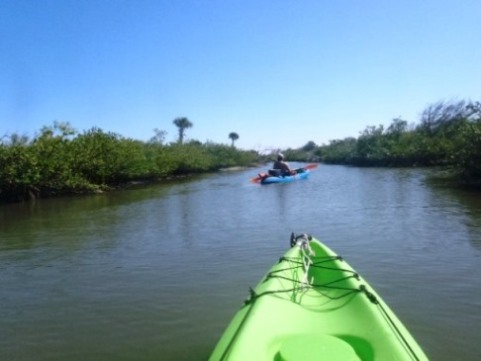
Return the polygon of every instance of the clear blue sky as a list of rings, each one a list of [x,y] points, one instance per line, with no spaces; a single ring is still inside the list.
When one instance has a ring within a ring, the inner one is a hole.
[[[148,140],[157,128],[168,132],[167,141],[174,141],[178,135],[172,119],[186,116],[195,126],[187,130],[186,138],[229,144],[228,133],[235,131],[240,137],[236,144],[241,148],[256,149],[299,147],[311,140],[320,145],[336,139],[357,135],[369,125],[390,125],[392,118],[401,117],[411,123],[417,123],[421,112],[427,105],[443,100],[481,100],[481,0],[406,0],[400,1],[356,0],[6,0],[0,0],[0,135],[14,133],[33,135],[43,126],[59,121],[69,122],[79,132],[95,127],[140,140]]]

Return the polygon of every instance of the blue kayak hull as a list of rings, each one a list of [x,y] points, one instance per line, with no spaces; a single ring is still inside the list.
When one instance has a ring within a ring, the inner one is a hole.
[[[309,170],[305,170],[304,172],[293,175],[276,177],[277,176],[268,176],[262,179],[260,183],[263,184],[282,183],[286,183],[302,179],[304,179],[308,178],[309,174]]]

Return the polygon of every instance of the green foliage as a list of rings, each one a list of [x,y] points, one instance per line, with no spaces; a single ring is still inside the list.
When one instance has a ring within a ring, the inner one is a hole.
[[[216,170],[221,168],[225,168],[237,166],[248,166],[258,161],[259,157],[258,153],[254,151],[241,151],[229,146],[219,144],[209,143],[205,143],[204,146],[207,156],[212,159],[212,161],[215,166],[212,170]]]
[[[156,136],[147,143],[126,138],[114,133],[103,131],[97,127],[78,135],[68,123],[54,123],[53,127],[44,127],[32,142],[27,137],[14,134],[8,137],[4,137],[0,143],[0,200],[18,200],[53,194],[79,192],[89,192],[107,188],[130,181],[156,179],[172,176],[208,172],[227,167],[251,165],[260,159],[257,152],[238,150],[231,146],[209,143],[203,144],[197,141],[192,141],[186,144],[177,143],[169,145],[163,145],[164,131],[156,131]]]
[[[200,145],[194,142],[195,143],[181,144],[174,144],[167,148],[166,148],[163,159],[159,159],[164,162],[157,164],[161,168],[164,164],[171,169],[172,174],[177,175],[205,172],[213,168],[212,160],[207,156],[204,148]]]
[[[179,128],[179,143],[164,145],[165,131],[155,129],[155,136],[146,143],[94,128],[79,135],[68,123],[56,122],[52,126],[44,127],[32,141],[25,135],[14,134],[0,138],[0,200],[18,200],[53,194],[96,191],[127,182],[214,171],[222,168],[252,165],[263,158],[255,151],[240,151],[233,146],[237,133],[228,134],[232,141],[232,146],[196,141],[183,144],[184,130],[193,124],[186,118],[177,118],[174,122]],[[405,120],[395,118],[386,129],[382,126],[368,126],[358,137],[332,141],[327,145],[317,146],[312,140],[299,149],[289,149],[282,151],[289,161],[323,161],[327,163],[363,166],[408,166],[447,165],[453,168],[463,182],[481,185],[481,103],[463,102],[453,103],[440,102],[430,106],[423,112],[419,126],[409,126]]]
[[[315,154],[321,158],[324,162],[332,164],[351,164],[353,160],[356,149],[357,140],[351,137],[340,140],[331,140],[329,146],[323,146],[316,150]]]
[[[73,135],[74,131],[66,124],[55,123],[54,127],[43,127],[41,133],[33,142],[30,148],[36,158],[36,164],[40,177],[38,186],[43,189],[60,189],[65,186],[67,180],[71,179],[70,165],[71,161],[70,156],[70,143],[69,136]]]
[[[75,173],[79,175],[90,183],[102,185],[113,184],[130,180],[140,177],[145,176],[149,173],[149,169],[143,143],[129,139],[125,139],[114,133],[106,133],[96,127],[75,138],[72,142],[72,149],[71,154],[73,158],[72,168]]]
[[[16,200],[25,198],[37,192],[35,185],[39,183],[41,177],[37,163],[37,158],[31,147],[15,144],[10,146],[0,145],[0,197],[9,200],[16,199]]]
[[[451,166],[465,183],[481,183],[481,103],[461,101],[457,102],[446,102],[442,101],[429,106],[423,111],[420,124],[416,126],[409,126],[407,121],[399,118],[393,119],[391,124],[385,129],[382,125],[378,126],[369,126],[356,138],[348,138],[341,140],[332,140],[329,144],[313,148],[311,143],[299,149],[290,149],[283,151],[289,160],[300,160],[307,161],[316,157],[323,162],[335,164],[345,164],[359,166],[429,166],[436,165]]]
[[[305,144],[302,148],[303,151],[308,152],[315,150],[317,146],[315,142],[313,141],[309,141],[309,142]]]
[[[284,155],[287,159],[291,161],[310,162],[319,161],[319,156],[315,154],[317,146],[313,141],[310,141],[302,147],[298,149],[292,149],[290,148],[282,151]]]
[[[354,156],[354,161],[360,165],[372,165],[381,164],[388,154],[388,145],[385,138],[383,136],[384,129],[382,125],[378,127],[372,126],[367,127],[361,134],[356,143],[356,150]]]
[[[466,123],[459,132],[454,140],[456,146],[454,147],[453,160],[457,172],[463,181],[470,183],[474,183],[481,184],[481,117],[478,117],[475,121]]]

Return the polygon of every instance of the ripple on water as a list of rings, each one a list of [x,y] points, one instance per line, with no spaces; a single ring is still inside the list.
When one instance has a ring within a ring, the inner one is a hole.
[[[74,360],[86,359],[187,360],[205,358],[238,307],[268,269],[287,250],[290,232],[307,232],[324,241],[369,280],[400,316],[434,360],[456,359],[476,360],[481,352],[479,311],[481,282],[475,271],[481,267],[479,228],[481,224],[481,199],[471,194],[437,188],[424,183],[424,170],[363,169],[320,165],[306,181],[264,187],[248,182],[261,169],[219,174],[168,185],[156,185],[123,192],[75,198],[42,200],[33,204],[0,207],[0,334],[0,359],[51,359]]]

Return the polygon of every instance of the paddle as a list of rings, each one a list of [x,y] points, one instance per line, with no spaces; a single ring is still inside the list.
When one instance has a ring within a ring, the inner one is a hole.
[[[253,183],[258,183],[264,178],[264,174],[266,176],[268,175],[264,173],[260,173],[257,177],[252,178],[250,181]]]
[[[305,170],[310,169],[308,170],[313,169],[314,169],[318,167],[318,164],[312,163],[298,169],[303,169]]]
[[[255,177],[250,180],[252,183],[258,183],[264,178],[268,176],[266,173],[261,173],[256,177]],[[296,169],[296,172],[301,169],[306,170],[314,169],[318,167],[318,164],[312,163],[300,168]]]

